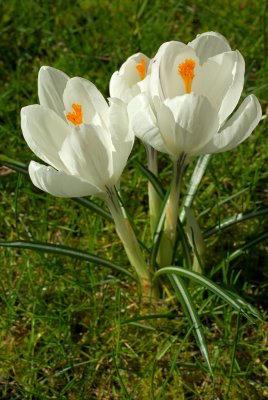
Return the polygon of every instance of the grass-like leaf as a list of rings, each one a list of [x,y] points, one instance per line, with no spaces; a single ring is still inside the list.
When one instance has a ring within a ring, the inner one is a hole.
[[[239,223],[249,219],[259,217],[268,214],[268,207],[264,206],[248,212],[235,214],[235,215],[224,220],[212,228],[203,233],[204,238],[207,238],[212,235],[218,232],[231,226]]]
[[[2,155],[0,157],[0,165],[3,165],[15,171],[28,175],[28,168],[26,164],[11,160],[6,157]]]
[[[193,327],[193,331],[197,344],[207,366],[212,376],[213,375],[207,347],[207,345],[202,324],[200,318],[193,301],[191,295],[189,291],[184,283],[183,279],[177,274],[169,274],[169,278],[175,291],[175,295],[178,300],[181,304],[186,315],[189,321],[191,327]],[[162,271],[162,269],[158,271]],[[158,275],[156,272],[156,276]]]
[[[76,198],[72,198],[72,200],[87,208],[101,216],[105,219],[110,221],[114,221],[113,220],[112,216],[97,204],[95,202],[88,198],[82,197],[78,197]]]
[[[155,273],[154,279],[156,279],[160,276],[164,274],[173,274],[185,277],[190,279],[200,284],[217,295],[233,307],[236,311],[240,312],[248,319],[252,322],[255,322],[251,315],[255,318],[262,320],[260,313],[252,306],[245,301],[239,296],[228,291],[227,291],[216,284],[206,277],[202,275],[192,271],[187,270],[183,268],[175,266],[170,266],[162,268]]]
[[[101,207],[93,201],[91,199],[83,197],[75,197],[77,198],[72,198],[72,200],[87,208],[103,217],[105,219],[112,221],[112,216]],[[26,175],[29,175],[27,165],[22,163],[7,159],[6,157],[1,156],[0,159],[0,164],[1,164],[9,168]]]
[[[179,218],[178,220],[177,229],[177,239],[175,247],[175,252],[177,247],[179,241],[180,241],[182,245],[183,257],[185,261],[187,268],[190,269],[192,268],[192,262],[191,249],[185,231],[181,222]],[[173,253],[173,262],[176,258],[176,251],[174,255]]]
[[[248,249],[252,247],[261,242],[263,242],[267,240],[268,238],[268,232],[263,232],[258,235],[251,238],[244,244],[229,255],[228,254],[227,260],[230,261],[234,260],[236,258],[242,254]]]
[[[166,192],[161,208],[157,225],[154,233],[153,242],[151,250],[150,264],[152,267],[156,267],[157,263],[156,259],[158,254],[158,250],[160,245],[166,214],[166,207],[169,196],[169,192]],[[185,256],[186,264],[189,269],[191,268],[191,253],[188,242],[187,238],[180,220],[178,220],[177,229],[177,239],[175,244],[173,257],[176,258],[176,251],[178,242],[180,241],[182,242],[183,254]]]
[[[186,194],[183,199],[181,211],[180,216],[180,221],[183,223],[185,219],[185,212],[184,207],[186,206],[190,208],[197,190],[205,172],[211,158],[211,154],[207,154],[209,155],[203,155],[199,157],[192,175],[188,185]]]
[[[83,251],[60,245],[50,244],[37,242],[21,241],[10,241],[8,242],[0,242],[0,246],[5,247],[16,248],[29,249],[29,250],[45,252],[60,255],[72,257],[72,258],[84,260],[92,263],[96,266],[101,266],[109,268],[118,272],[126,275],[137,282],[136,278],[133,274],[123,267],[117,265],[110,261],[103,258]]]
[[[165,190],[158,179],[155,174],[154,174],[147,168],[141,163],[137,160],[136,159],[132,161],[133,164],[138,167],[138,168],[142,173],[150,182],[154,188],[161,199],[163,200],[165,196]]]
[[[162,234],[165,221],[166,211],[167,202],[169,197],[169,192],[167,192],[163,200],[158,220],[154,234],[152,247],[151,250],[150,264],[152,267],[156,267],[157,263],[156,259],[158,254],[158,250],[160,245],[161,239]]]

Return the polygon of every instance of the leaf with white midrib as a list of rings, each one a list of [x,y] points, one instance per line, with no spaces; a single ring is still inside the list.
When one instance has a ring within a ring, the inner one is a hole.
[[[193,302],[191,295],[183,281],[181,277],[174,274],[170,274],[169,278],[175,291],[175,294],[177,294],[178,300],[180,302],[193,330],[194,335],[196,339],[197,344],[207,366],[211,375],[213,375],[213,373],[210,361],[209,356],[207,345],[203,329],[203,326],[198,313]]]
[[[205,287],[214,293],[225,301],[230,305],[236,310],[241,313],[249,320],[254,323],[254,319],[248,314],[248,312],[257,319],[262,320],[261,316],[257,309],[256,309],[236,294],[225,290],[221,288],[216,284],[206,277],[196,272],[190,271],[186,269],[180,267],[174,266],[170,266],[159,269],[154,276],[154,280],[160,276],[164,274],[173,274],[191,279]]]
[[[93,263],[97,266],[101,266],[110,268],[116,271],[124,274],[136,281],[138,279],[133,275],[128,270],[123,267],[117,265],[110,261],[98,256],[88,253],[84,251],[71,248],[66,246],[44,243],[37,242],[31,241],[9,241],[7,242],[0,242],[0,246],[4,247],[17,248],[27,249],[35,251],[39,251],[61,255],[65,256],[69,256],[73,258],[80,259]]]

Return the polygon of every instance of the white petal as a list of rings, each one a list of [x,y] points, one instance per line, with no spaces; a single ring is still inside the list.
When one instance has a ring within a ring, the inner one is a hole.
[[[155,96],[158,97],[163,100],[164,98],[160,82],[159,83],[160,66],[162,57],[171,42],[166,42],[161,45],[156,54],[152,59],[149,67],[150,69],[150,87],[151,97],[154,98]]]
[[[133,93],[132,89],[127,83],[123,77],[119,75],[118,71],[117,71],[113,73],[113,74],[110,81],[109,88],[110,96],[113,98],[117,98],[127,103],[133,98]]]
[[[213,138],[207,145],[202,153],[204,154],[209,153],[214,153],[226,151],[235,147],[242,143],[245,139],[249,137],[252,132],[258,124],[261,118],[262,112],[261,107],[258,100],[254,95],[249,95],[243,102],[238,109],[224,126],[220,133],[216,134]]]
[[[108,105],[101,93],[94,84],[87,80],[79,77],[74,77],[69,80],[64,91],[63,95],[63,99],[66,113],[73,112],[72,105],[75,103],[82,105],[83,123],[91,124],[97,113],[100,123],[107,127],[108,121]]]
[[[112,151],[114,150],[110,135],[108,135],[102,127],[90,125],[80,125],[72,129],[71,134],[66,139],[59,154],[60,157],[71,175],[75,175],[80,177],[91,183],[91,184],[103,189],[111,180],[113,173]]]
[[[192,93],[170,99],[166,99],[162,108],[162,114],[166,106],[172,112],[175,122],[175,132],[171,134],[174,136],[173,143],[173,148],[168,147],[173,151],[173,154],[177,156],[183,152],[189,157],[198,154],[200,151],[219,129],[219,125],[218,116],[216,111],[209,102],[206,97],[196,95]],[[168,132],[167,130],[164,137],[163,131],[164,127],[162,121],[163,116],[158,112],[159,124],[162,135],[167,147],[166,139]],[[165,110],[165,119],[167,114]]]
[[[118,98],[127,103],[136,95],[140,93],[139,85],[142,81],[139,73],[137,70],[137,66],[141,63],[141,59],[145,61],[145,66],[146,70],[145,73],[147,77],[148,66],[149,67],[150,60],[145,54],[141,53],[136,53],[128,58],[118,71],[113,74],[110,81],[110,97]]]
[[[157,106],[157,118],[159,127],[164,145],[167,150],[168,154],[176,158],[180,155],[183,150],[183,135],[176,135],[176,125],[175,118],[171,109],[162,102],[159,102]]]
[[[198,75],[194,78],[192,88],[193,92],[204,95],[207,97],[215,109],[219,110],[220,124],[231,114],[238,102],[243,88],[244,80],[244,59],[238,51],[233,52],[223,53],[209,59],[203,65],[199,71]]]
[[[66,137],[69,133],[69,126],[52,110],[39,105],[33,105],[22,108],[21,113],[21,126],[24,137],[31,150],[40,158],[47,163],[55,167],[56,169],[65,170],[65,168],[60,159],[58,153]]]
[[[48,167],[35,162],[31,161],[29,168],[29,174],[32,181],[35,186],[44,191],[58,197],[76,197],[92,195],[99,193],[101,191],[87,182],[82,180],[78,177],[71,176],[61,171],[58,171],[53,168],[49,166]]]
[[[135,137],[133,131],[129,128],[128,119],[127,108],[126,104],[118,99],[110,99],[109,117],[110,125],[110,129],[112,137],[112,141],[115,149],[112,154],[113,158],[113,173],[115,181],[117,182],[121,175],[123,170],[125,167],[129,156],[132,149]]]
[[[244,84],[245,64],[244,60],[241,54],[237,51],[236,53],[237,59],[234,67],[232,73],[233,78],[231,84],[228,89],[223,99],[219,112],[220,123],[224,122],[231,114],[234,110],[238,103],[243,89]]]
[[[156,96],[163,100],[166,98],[172,98],[178,95],[185,94],[185,87],[182,79],[178,72],[178,65],[188,59],[193,59],[196,63],[195,72],[197,72],[199,61],[194,50],[190,47],[180,42],[172,41],[162,45],[159,49],[151,64],[150,89],[153,97]]]
[[[157,151],[167,152],[164,145],[157,123],[156,119],[152,110],[150,106],[149,101],[145,94],[138,94],[128,105],[128,113],[130,126],[136,136],[146,143],[154,147]]]
[[[141,80],[140,74],[139,73],[136,68],[141,62],[143,60],[145,61],[145,65],[146,71],[144,72],[147,72],[150,61],[150,60],[145,54],[141,53],[136,53],[128,58],[124,64],[121,67],[119,71],[119,75],[124,77],[125,80],[129,86],[131,86],[135,84]]]
[[[192,47],[196,52],[201,64],[202,64],[209,58],[221,53],[232,51],[231,50],[230,46],[225,37],[215,32],[206,32],[199,35],[192,41],[187,44]]]
[[[69,78],[65,73],[57,69],[48,66],[44,66],[39,70],[38,79],[38,91],[39,101],[42,106],[49,108],[55,111],[61,118],[65,118],[64,113],[63,93]]]
[[[109,103],[110,105],[108,113],[109,117],[109,126],[112,138],[112,141],[115,137],[120,141],[129,141],[134,142],[134,137],[133,133],[129,129],[129,124],[127,110],[127,105],[121,100],[117,98],[109,98]]]

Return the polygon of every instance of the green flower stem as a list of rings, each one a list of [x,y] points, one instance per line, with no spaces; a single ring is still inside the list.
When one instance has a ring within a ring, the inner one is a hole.
[[[117,233],[120,239],[123,244],[129,260],[131,265],[133,266],[137,274],[140,281],[142,293],[142,298],[158,298],[158,293],[157,288],[152,287],[152,281],[148,266],[145,261],[142,255],[141,250],[139,245],[135,234],[129,222],[119,201],[117,193],[115,188],[108,188],[107,191],[107,195],[105,199],[115,223]]]
[[[151,234],[153,238],[155,231],[157,225],[159,214],[161,207],[161,199],[151,182],[148,182],[148,188],[149,208],[150,222],[151,230]],[[148,169],[156,176],[158,176],[157,149],[156,151],[152,146],[148,145],[145,145],[147,155]]]
[[[176,238],[178,215],[180,194],[182,178],[186,164],[185,161],[185,156],[183,153],[178,160],[173,161],[173,175],[171,184],[170,193],[167,203],[166,210],[166,216],[164,228],[159,250],[159,256],[158,260],[161,267],[166,266],[172,263],[175,241],[176,243]]]

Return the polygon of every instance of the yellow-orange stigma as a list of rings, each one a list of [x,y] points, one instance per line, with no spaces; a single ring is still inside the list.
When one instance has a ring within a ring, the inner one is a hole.
[[[80,104],[74,103],[73,102],[72,107],[74,111],[73,112],[69,112],[66,114],[66,118],[74,125],[76,126],[80,124],[82,124],[83,120],[82,105]]]
[[[186,60],[178,65],[178,72],[181,77],[183,80],[185,88],[186,93],[190,93],[191,91],[192,83],[195,76],[194,71],[194,70],[196,63],[193,59],[186,59]]]
[[[146,74],[146,65],[145,60],[146,59],[142,58],[139,64],[136,65],[136,69],[139,74],[141,80],[143,80],[145,78]]]

